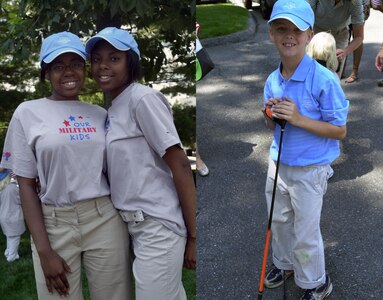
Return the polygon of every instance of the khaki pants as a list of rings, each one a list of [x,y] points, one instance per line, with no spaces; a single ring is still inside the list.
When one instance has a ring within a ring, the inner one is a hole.
[[[320,219],[323,200],[323,197],[327,189],[327,180],[332,171],[329,165],[319,166],[293,167],[280,164],[274,205],[272,225],[271,227],[272,237],[273,262],[277,268],[285,270],[294,270],[295,281],[298,286],[304,289],[312,289],[325,282],[325,271],[324,248],[320,228]],[[268,208],[270,211],[275,172],[275,162],[269,159],[269,166],[265,191]]]
[[[102,197],[82,202],[70,207],[58,208],[51,206],[42,205],[45,224],[51,246],[66,262],[70,267],[72,272],[66,274],[70,285],[69,296],[63,299],[78,300],[83,300],[81,273],[82,266],[86,273],[91,300],[120,300],[131,299],[131,272],[129,268],[129,242],[126,227],[117,211],[113,206],[109,197]],[[32,250],[38,296],[40,300],[62,299],[56,291],[52,294],[48,292],[36,249],[32,240]]]
[[[136,300],[186,300],[186,294],[182,282],[182,270],[184,254],[186,242],[186,238],[179,236],[156,220],[146,215],[145,220],[140,222],[131,221],[127,223],[132,238],[135,257],[133,264],[133,273],[135,278]]]

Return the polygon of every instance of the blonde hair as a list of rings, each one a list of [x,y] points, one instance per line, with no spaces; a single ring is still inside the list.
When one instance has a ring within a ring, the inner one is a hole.
[[[336,55],[336,42],[334,38],[330,33],[324,32],[320,32],[315,34],[308,45],[307,44],[306,50],[307,54],[316,60],[320,60],[324,62],[326,67],[332,71],[336,72],[338,65],[338,61]]]

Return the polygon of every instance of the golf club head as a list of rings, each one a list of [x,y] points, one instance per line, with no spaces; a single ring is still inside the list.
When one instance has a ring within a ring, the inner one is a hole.
[[[265,110],[266,115],[276,123],[281,126],[282,129],[284,129],[287,121],[286,120],[274,117],[273,114],[271,107],[272,106],[267,106],[266,105]]]

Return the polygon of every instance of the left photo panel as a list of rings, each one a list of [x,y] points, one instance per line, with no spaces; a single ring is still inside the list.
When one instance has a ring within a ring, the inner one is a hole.
[[[196,155],[196,1],[156,1],[152,0],[130,1],[71,1],[60,6],[53,0],[38,2],[21,0],[0,2],[0,144],[1,148],[0,171],[0,294],[6,299],[64,299],[113,300],[132,299],[183,300],[196,299],[197,236],[196,221]]]

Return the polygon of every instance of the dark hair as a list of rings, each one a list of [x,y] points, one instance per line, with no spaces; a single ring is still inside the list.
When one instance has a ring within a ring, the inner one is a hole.
[[[126,50],[127,58],[127,67],[129,72],[128,77],[128,84],[139,80],[141,76],[141,67],[138,54],[131,49],[130,48],[127,52]]]
[[[45,74],[49,67],[49,64],[45,63],[46,62],[41,62],[41,68],[40,77],[40,81],[43,82],[45,81]]]

